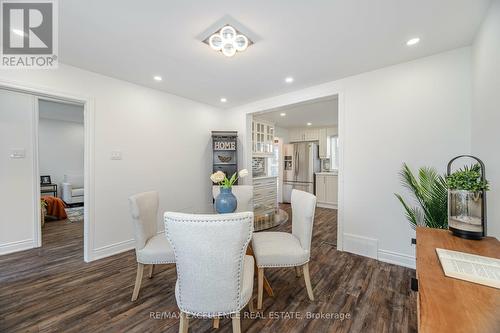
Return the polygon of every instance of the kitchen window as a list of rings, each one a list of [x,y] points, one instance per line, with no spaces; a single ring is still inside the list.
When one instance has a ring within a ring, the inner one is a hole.
[[[338,140],[338,136],[331,136],[330,138],[329,136],[330,144],[330,150],[331,148],[330,155],[330,169],[333,170],[338,170],[339,166],[338,152],[339,152]]]

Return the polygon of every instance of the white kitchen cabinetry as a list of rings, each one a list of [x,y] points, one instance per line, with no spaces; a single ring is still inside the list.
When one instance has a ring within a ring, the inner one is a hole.
[[[253,153],[259,155],[257,154],[269,155],[273,153],[274,128],[274,124],[254,119],[252,122],[252,143]]]
[[[277,177],[258,177],[253,179],[254,195],[254,211],[255,215],[261,215],[269,213],[274,211],[277,207],[278,202],[277,199]]]
[[[290,142],[294,142],[313,141],[318,141],[319,139],[319,129],[315,128],[311,129],[307,128],[293,128],[289,130],[289,134]]]
[[[306,129],[304,133],[305,141],[315,141],[319,140],[319,129],[315,128],[313,129]]]
[[[337,209],[338,201],[338,175],[331,173],[316,173],[316,189],[317,205],[318,207],[329,208]]]
[[[322,128],[320,129],[319,130],[319,158],[322,159],[330,158],[330,142],[327,128]]]
[[[298,142],[303,141],[303,133],[301,129],[299,128],[293,128],[289,130],[289,138],[290,142]]]

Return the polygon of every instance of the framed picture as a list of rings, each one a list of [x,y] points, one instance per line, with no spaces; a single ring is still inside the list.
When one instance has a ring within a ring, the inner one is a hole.
[[[51,184],[51,176],[49,175],[44,175],[46,176],[41,176],[40,179],[40,184],[42,185],[46,185]]]

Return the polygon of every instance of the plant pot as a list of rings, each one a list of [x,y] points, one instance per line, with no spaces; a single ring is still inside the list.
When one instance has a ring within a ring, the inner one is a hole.
[[[231,188],[226,188],[220,187],[220,192],[215,201],[215,207],[217,212],[221,214],[227,213],[231,213],[235,211],[237,207],[237,200],[233,193]]]
[[[473,239],[480,239],[484,236],[483,223],[484,212],[483,199],[483,192],[474,192],[463,190],[449,190],[449,201],[448,222],[449,230],[453,232],[454,235],[464,238]]]

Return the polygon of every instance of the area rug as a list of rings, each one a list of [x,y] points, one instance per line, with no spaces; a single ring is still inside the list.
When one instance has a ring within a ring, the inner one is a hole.
[[[74,223],[83,222],[84,216],[84,207],[74,207],[72,208],[66,208],[68,223]]]

